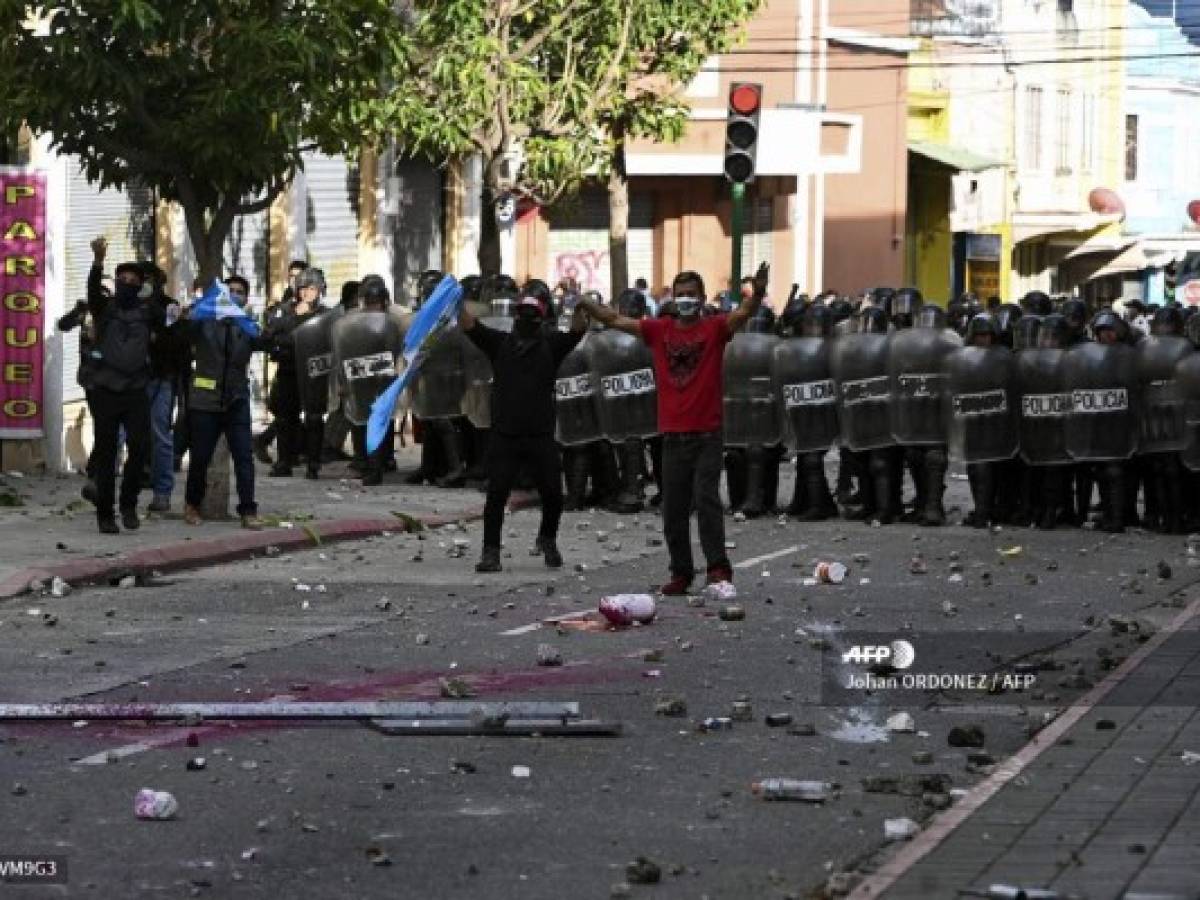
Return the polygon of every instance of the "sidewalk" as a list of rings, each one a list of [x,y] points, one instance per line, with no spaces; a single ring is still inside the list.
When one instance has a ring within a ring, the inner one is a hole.
[[[58,575],[75,584],[102,581],[114,573],[182,568],[246,556],[273,546],[284,549],[314,546],[313,534],[325,541],[358,537],[406,527],[401,514],[435,525],[481,515],[484,495],[473,487],[453,490],[403,485],[403,475],[417,467],[419,450],[410,447],[397,452],[399,472],[388,474],[382,487],[364,489],[343,462],[324,465],[319,482],[306,480],[300,467],[293,478],[268,478],[266,465],[257,465],[256,491],[261,515],[270,522],[290,523],[291,527],[271,527],[258,532],[240,529],[237,518],[190,527],[182,521],[184,471],[177,474],[171,512],[164,517],[144,514],[151,496],[148,490],[141,495],[143,518],[141,529],[112,536],[98,533],[93,507],[79,496],[85,479],[78,475],[23,476],[0,474],[0,495],[15,491],[22,505],[0,507],[0,600],[24,592],[32,578]]]
[[[1072,721],[1056,721],[990,779],[982,783],[854,891],[852,898],[880,897],[895,900],[954,897],[971,890],[984,897],[990,885],[1051,888],[1055,897],[1095,900],[1191,900],[1200,896],[1200,643],[1200,601],[1194,602],[1142,650],[1146,652],[1079,702]],[[1085,710],[1089,696],[1099,702]]]

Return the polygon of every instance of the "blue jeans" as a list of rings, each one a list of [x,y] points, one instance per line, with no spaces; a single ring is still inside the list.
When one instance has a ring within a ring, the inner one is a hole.
[[[237,509],[238,515],[253,515],[257,513],[255,498],[255,472],[252,451],[251,417],[249,399],[241,399],[232,402],[226,411],[214,412],[191,409],[189,415],[191,445],[189,470],[185,490],[185,503],[199,509],[205,495],[207,471],[220,436],[224,432],[232,458],[239,502]]]
[[[149,403],[151,438],[150,463],[150,486],[155,496],[170,497],[174,486],[174,437],[172,420],[175,395],[173,380],[151,378],[146,387]]]

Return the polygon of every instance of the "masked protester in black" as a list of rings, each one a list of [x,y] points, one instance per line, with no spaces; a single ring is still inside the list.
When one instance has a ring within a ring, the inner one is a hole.
[[[121,427],[125,427],[127,456],[122,476],[119,501],[122,525],[130,531],[140,526],[136,508],[143,470],[148,460],[150,436],[149,405],[145,388],[151,376],[150,355],[152,342],[167,331],[160,309],[141,296],[144,281],[141,269],[136,263],[122,263],[116,267],[116,285],[112,298],[101,287],[102,270],[108,243],[101,237],[92,242],[94,261],[88,277],[88,309],[95,322],[96,332],[91,398],[94,417],[94,446],[93,457],[98,529],[105,534],[120,533],[114,514],[115,472]]]
[[[523,290],[516,309],[517,315],[510,335],[480,323],[464,306],[459,321],[464,333],[491,359],[494,375],[491,402],[491,433],[489,443],[488,486],[484,517],[484,545],[477,572],[500,572],[501,533],[505,506],[521,465],[529,464],[542,501],[542,518],[535,548],[550,568],[563,565],[556,541],[563,500],[561,459],[555,437],[555,380],[559,365],[584,336],[587,320],[581,309],[576,311],[570,332],[551,331],[544,327],[552,309],[550,294],[541,283],[533,291]]]

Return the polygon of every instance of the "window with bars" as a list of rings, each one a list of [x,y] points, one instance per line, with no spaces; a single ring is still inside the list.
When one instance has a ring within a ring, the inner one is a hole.
[[[1081,109],[1081,126],[1080,130],[1081,146],[1081,165],[1085,172],[1093,172],[1095,168],[1096,142],[1096,97],[1090,92],[1085,92],[1082,98]]]
[[[1126,115],[1125,120],[1125,180],[1131,182],[1137,180],[1138,174],[1138,115]]]
[[[1056,165],[1056,174],[1067,175],[1071,173],[1072,167],[1071,149],[1072,139],[1071,121],[1072,117],[1072,92],[1070,88],[1060,88],[1057,93]]]
[[[1043,88],[1039,86],[1026,86],[1025,91],[1025,105],[1023,131],[1023,143],[1025,167],[1033,171],[1040,170],[1042,166],[1042,130]]]

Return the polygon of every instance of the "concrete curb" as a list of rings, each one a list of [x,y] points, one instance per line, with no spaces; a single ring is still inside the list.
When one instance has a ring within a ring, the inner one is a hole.
[[[66,562],[43,562],[22,568],[0,581],[0,601],[26,593],[34,579],[49,580],[56,576],[74,586],[102,583],[117,575],[155,571],[164,572],[187,570],[242,559],[265,553],[269,546],[284,551],[312,550],[328,542],[360,539],[385,533],[407,530],[407,523],[401,517],[332,519],[304,522],[293,528],[278,527],[256,531],[239,531],[231,535],[204,540],[187,540],[144,549],[113,557],[80,559]],[[425,528],[436,528],[455,523],[475,521],[483,517],[483,506],[475,506],[456,513],[411,518]],[[536,494],[517,494],[509,501],[508,510],[514,511],[540,505]]]

